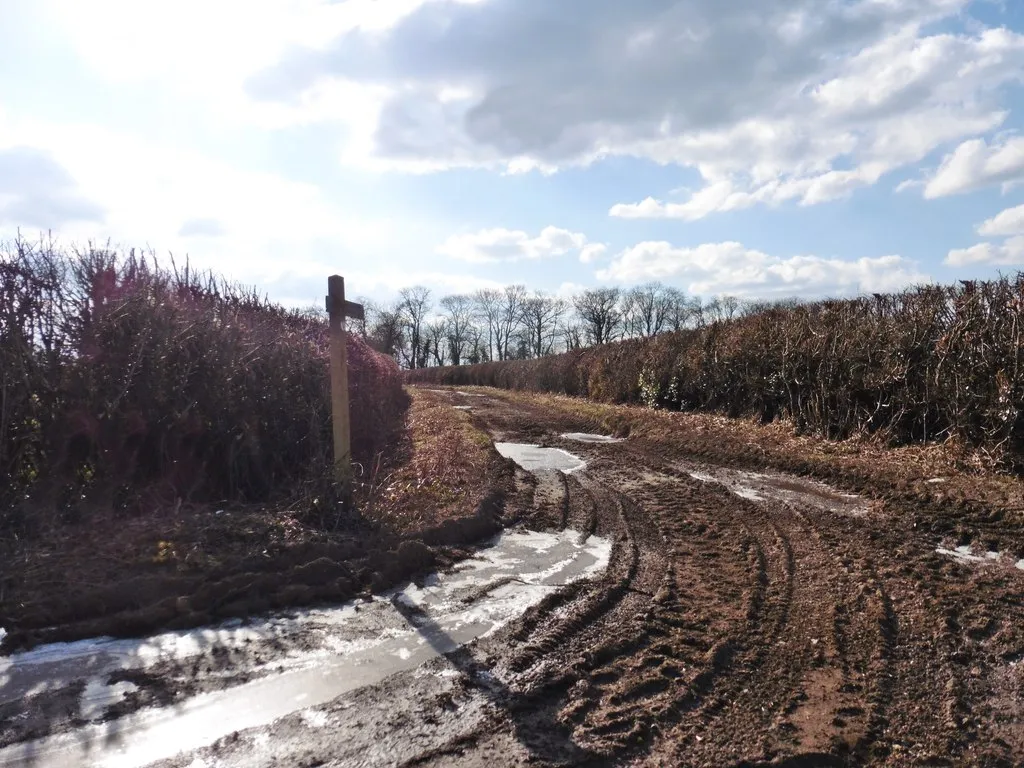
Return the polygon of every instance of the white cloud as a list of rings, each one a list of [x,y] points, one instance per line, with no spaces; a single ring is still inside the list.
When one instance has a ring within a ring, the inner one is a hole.
[[[474,233],[453,235],[436,248],[437,252],[455,259],[476,264],[545,259],[564,255],[579,250],[581,261],[595,253],[595,248],[604,248],[597,244],[589,244],[585,235],[548,225],[535,238],[523,231],[500,228],[484,229]]]
[[[315,265],[319,274],[327,274],[332,260],[345,253],[384,248],[395,239],[395,222],[354,216],[330,203],[317,186],[290,181],[268,173],[244,170],[203,154],[83,124],[54,124],[38,121],[6,118],[0,113],[0,156],[9,157],[16,150],[46,160],[63,185],[48,184],[50,198],[59,194],[75,203],[76,216],[67,204],[61,210],[38,203],[27,210],[25,205],[5,212],[3,226],[37,229],[48,225],[40,216],[61,211],[63,219],[53,224],[67,240],[110,239],[128,245],[151,245],[163,253],[190,254],[196,264],[245,280],[272,280],[286,270],[301,269],[303,264]]]
[[[1005,237],[1001,243],[983,242],[966,248],[950,250],[944,261],[948,266],[963,267],[984,265],[997,266],[1024,266],[1024,204],[1006,209],[977,226],[977,233],[984,237]]]
[[[612,208],[615,216],[697,219],[716,211],[793,201],[808,205],[839,199],[896,169],[917,162],[944,145],[993,130],[1007,118],[1000,88],[1024,74],[1024,37],[1005,29],[983,29],[963,34],[928,33],[929,24],[958,13],[969,0],[853,0],[824,4],[807,0],[655,0],[633,5],[611,0],[552,3],[548,0],[491,0],[475,4],[426,3],[382,30],[350,32],[330,43],[290,50],[279,63],[250,81],[250,93],[270,104],[295,108],[304,98],[315,104],[317,91],[333,85],[374,94],[348,123],[345,161],[375,168],[425,172],[454,167],[484,167],[515,173],[536,170],[548,173],[618,154],[698,169],[706,184],[689,201],[625,203]]]
[[[985,221],[977,228],[978,233],[983,236],[990,237],[1024,235],[1024,204],[1002,211],[992,218]]]
[[[709,243],[690,248],[678,247],[663,241],[641,242],[617,254],[610,265],[596,274],[599,280],[632,284],[656,279],[682,285],[690,292],[704,295],[726,293],[742,296],[759,297],[802,294],[815,296],[897,290],[911,284],[928,281],[929,277],[920,271],[915,263],[896,255],[859,259],[851,261],[807,255],[784,257],[773,256],[735,242]]]
[[[1017,266],[1024,265],[1024,236],[1017,236],[1006,239],[1003,243],[982,243],[963,249],[956,249],[950,250],[945,260],[946,265],[957,267],[984,265],[999,266]]]
[[[941,165],[925,187],[924,196],[930,199],[966,192],[994,184],[1005,184],[1024,180],[1024,136],[1016,136],[990,144],[983,139],[976,139],[964,142],[942,160]]]

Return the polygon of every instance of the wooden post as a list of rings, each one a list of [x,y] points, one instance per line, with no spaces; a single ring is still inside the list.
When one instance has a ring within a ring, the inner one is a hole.
[[[335,480],[346,488],[351,482],[350,414],[349,405],[347,348],[345,318],[363,319],[363,309],[361,305],[346,301],[343,276],[334,275],[329,277],[326,307],[329,316],[331,356],[331,387]]]

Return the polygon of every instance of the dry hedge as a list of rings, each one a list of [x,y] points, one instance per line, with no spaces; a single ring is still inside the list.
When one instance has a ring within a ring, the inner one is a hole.
[[[951,439],[988,453],[1002,465],[1018,471],[1024,468],[1024,369],[1021,364],[1024,272],[1015,277],[983,282],[963,282],[958,286],[923,286],[895,294],[826,301],[793,307],[777,307],[698,329],[660,335],[650,340],[632,340],[539,359],[419,370],[406,374],[409,381],[457,385],[478,385],[569,394],[609,402],[642,403],[649,406],[759,417],[765,421],[788,416],[800,430],[840,439],[859,432],[880,433],[896,444]]]
[[[34,245],[19,241],[0,244],[0,528],[15,526],[43,509],[80,512],[92,505],[147,509],[177,501],[265,501],[289,497],[302,485],[329,476],[331,446],[327,327],[321,316],[281,308],[253,292],[188,269],[165,269],[143,254],[91,247],[68,252],[50,243]],[[383,447],[403,421],[408,401],[395,363],[353,338],[349,349],[354,458],[367,460]]]

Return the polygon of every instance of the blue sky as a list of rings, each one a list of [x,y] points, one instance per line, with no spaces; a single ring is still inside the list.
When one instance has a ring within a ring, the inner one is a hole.
[[[420,282],[440,295],[515,282],[562,294],[593,285],[630,285],[656,278],[703,297],[727,292],[747,297],[845,294],[1014,272],[1024,261],[1024,3],[957,0],[630,0],[176,0],[0,0],[0,236],[51,230],[68,243],[101,238],[185,256],[291,304],[320,303],[327,274],[341,272],[351,293],[386,302],[402,286]]]

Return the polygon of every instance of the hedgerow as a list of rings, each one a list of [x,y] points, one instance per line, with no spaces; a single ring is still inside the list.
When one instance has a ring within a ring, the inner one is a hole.
[[[538,359],[408,371],[408,381],[465,386],[478,385],[576,395],[607,402],[634,403],[679,410],[716,412],[734,416],[791,419],[798,430],[838,439],[858,433],[880,434],[896,445],[950,439],[988,454],[997,462],[1017,470],[1024,468],[1024,275],[964,283],[954,286],[921,286],[900,293],[768,308],[739,318],[646,339],[625,341]]]
[[[330,476],[331,443],[327,324],[320,314],[287,309],[209,274],[160,265],[149,255],[103,248],[66,249],[50,243],[32,244],[20,240],[0,245],[0,526],[14,526],[45,509],[77,515],[97,505],[143,511],[182,500],[260,502],[288,498],[304,484]],[[396,364],[352,336],[349,347],[353,457],[359,462],[372,458],[401,426],[408,403]]]

